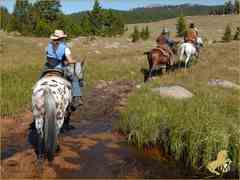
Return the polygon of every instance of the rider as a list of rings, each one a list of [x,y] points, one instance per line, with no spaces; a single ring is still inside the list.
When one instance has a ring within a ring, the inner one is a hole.
[[[156,39],[157,47],[158,48],[162,50],[163,50],[163,54],[170,57],[170,62],[172,66],[174,60],[174,56],[173,52],[170,47],[173,45],[173,41],[170,37],[170,34],[167,28],[164,28],[159,37]]]
[[[196,49],[198,53],[200,48],[197,42],[197,40],[199,33],[198,29],[196,28],[194,23],[191,23],[189,27],[189,29],[186,34],[184,38],[184,41],[190,43],[192,43],[196,48]]]
[[[198,31],[196,27],[195,29],[195,24],[193,23],[191,23],[189,27],[189,29],[185,35],[184,40],[186,41],[184,42],[189,42],[195,44],[197,43]]]
[[[76,62],[73,58],[72,60],[71,52],[70,48],[66,45],[65,40],[67,36],[62,30],[55,30],[54,34],[51,35],[50,38],[51,41],[48,44],[48,45],[46,49],[46,59],[45,70],[50,69],[59,69],[64,71],[64,68],[69,64],[75,64]],[[75,75],[71,78],[72,88],[72,94],[73,98],[72,103],[72,107],[75,109],[81,105],[83,104],[81,91],[81,87],[80,83],[78,79]]]
[[[42,78],[48,69],[56,69],[61,71],[64,72],[65,70],[66,65],[71,64],[75,64],[76,62],[71,56],[71,52],[69,48],[65,42],[65,38],[68,36],[61,30],[55,30],[54,35],[53,33],[50,37],[51,42],[50,40],[46,49],[46,62],[44,68],[44,70],[41,76]],[[71,106],[72,110],[77,108],[78,107],[83,104],[81,91],[81,87],[82,83],[79,80],[75,74],[74,74],[70,76],[72,77],[66,77],[71,81],[72,87],[72,95],[73,97]],[[69,124],[69,120],[66,121],[64,121],[64,125],[65,129],[70,129],[75,128]],[[30,129],[35,129],[35,122],[33,121],[30,125]]]

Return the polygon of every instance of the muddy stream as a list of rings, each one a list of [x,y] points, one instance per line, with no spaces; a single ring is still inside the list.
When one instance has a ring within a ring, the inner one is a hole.
[[[133,82],[129,81],[123,81],[105,82],[100,83],[84,97],[84,105],[80,111],[74,113],[72,116],[71,124],[76,128],[61,135],[61,150],[56,156],[52,163],[45,161],[42,174],[39,174],[39,171],[35,153],[32,147],[28,141],[29,133],[28,127],[31,120],[31,113],[28,112],[18,119],[13,120],[9,119],[1,119],[1,174],[2,178],[94,178],[184,178],[186,174],[189,179],[189,174],[177,166],[175,162],[168,158],[162,157],[160,151],[153,149],[144,152],[140,152],[135,148],[127,144],[126,138],[113,130],[113,124],[118,120],[119,116],[118,109],[124,106],[127,96],[135,86]]]

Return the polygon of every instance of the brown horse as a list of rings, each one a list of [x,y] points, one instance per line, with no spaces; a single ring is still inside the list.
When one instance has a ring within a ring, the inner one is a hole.
[[[170,55],[166,52],[160,48],[153,48],[150,52],[146,52],[143,54],[147,55],[149,66],[149,70],[147,79],[152,77],[153,76],[153,72],[160,68],[166,68],[166,72],[171,68]],[[174,54],[177,54],[177,44],[180,42],[173,42],[171,46],[171,49]]]

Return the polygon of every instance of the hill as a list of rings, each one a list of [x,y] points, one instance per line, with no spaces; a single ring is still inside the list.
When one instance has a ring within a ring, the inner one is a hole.
[[[223,6],[215,6],[197,5],[181,4],[183,5],[179,5],[173,6],[174,5],[164,6],[155,6],[138,8],[127,11],[111,10],[115,12],[120,15],[126,24],[142,23],[149,22],[159,21],[160,20],[172,18],[180,16],[181,14],[185,16],[203,15],[207,15],[210,12],[215,9],[223,8]],[[86,12],[83,12],[79,13],[74,13],[69,16],[73,17],[76,21],[80,19],[81,19],[82,16],[86,14]]]

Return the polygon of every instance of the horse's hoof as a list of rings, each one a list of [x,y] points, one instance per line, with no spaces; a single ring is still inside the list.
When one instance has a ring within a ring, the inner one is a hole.
[[[64,133],[69,131],[75,129],[75,127],[71,125],[68,124],[64,124],[60,131],[60,133]]]
[[[61,151],[60,145],[57,145],[56,148],[56,153],[60,153]]]

